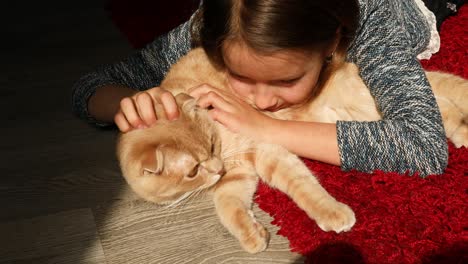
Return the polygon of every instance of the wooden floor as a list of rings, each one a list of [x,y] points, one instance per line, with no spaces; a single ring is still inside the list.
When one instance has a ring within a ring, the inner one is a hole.
[[[1,118],[0,141],[0,169],[2,173],[0,188],[0,263],[220,263],[302,263],[300,256],[290,253],[287,240],[275,234],[278,229],[270,224],[271,218],[256,207],[256,215],[272,234],[272,241],[267,251],[256,255],[244,253],[234,238],[230,236],[217,219],[211,201],[205,198],[187,203],[175,208],[164,208],[139,200],[128,188],[122,178],[115,159],[114,150],[116,131],[95,129],[71,114],[70,97],[72,83],[81,75],[102,64],[116,61],[131,52],[131,48],[108,18],[104,6],[104,0],[83,0],[72,2],[66,1],[58,2],[53,5],[44,3],[52,1],[8,1],[2,4],[2,24],[0,76],[0,114]]]

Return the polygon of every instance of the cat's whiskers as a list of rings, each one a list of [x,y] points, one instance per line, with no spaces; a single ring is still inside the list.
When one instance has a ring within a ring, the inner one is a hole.
[[[179,204],[193,193],[194,191],[190,192],[188,192],[184,194],[177,199],[172,202],[165,207],[167,208],[171,208]]]
[[[196,198],[202,193],[207,190],[205,189],[207,188],[201,188],[196,191],[192,192],[192,194],[185,199],[188,201],[192,200],[190,199],[194,199]]]
[[[178,205],[184,201],[188,201],[197,197],[204,191],[205,191],[208,186],[205,184],[194,190],[186,193],[165,207],[167,208],[171,208]]]
[[[241,154],[255,153],[256,150],[254,149],[241,150],[237,150],[234,148],[232,148],[232,150],[224,152],[223,152],[221,156],[223,160],[227,159],[233,156]]]
[[[227,164],[237,164],[237,165],[241,164],[245,164],[246,160],[242,159],[232,159],[228,160],[225,160],[224,163]]]

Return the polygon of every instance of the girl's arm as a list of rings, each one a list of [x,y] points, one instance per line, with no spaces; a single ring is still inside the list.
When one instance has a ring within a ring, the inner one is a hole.
[[[267,142],[278,144],[283,146],[293,153],[299,156],[339,166],[341,165],[339,150],[337,140],[337,134],[336,125],[333,123],[321,123],[283,120],[275,119],[269,119],[268,125],[265,126],[263,132],[268,131],[267,133],[262,133],[256,137]]]
[[[442,173],[447,166],[448,158],[448,147],[440,113],[430,86],[420,63],[416,58],[418,40],[422,41],[424,37],[418,38],[413,36],[423,36],[425,32],[411,31],[419,28],[417,24],[412,24],[397,14],[406,8],[410,8],[410,1],[376,1],[367,1],[361,10],[363,25],[349,51],[349,58],[359,66],[361,76],[375,98],[377,105],[383,116],[383,120],[375,122],[338,122],[336,127],[342,170],[356,169],[369,172],[375,170],[394,171],[402,173],[418,171],[421,176]],[[391,5],[397,2],[402,5],[398,8]],[[417,23],[426,23],[422,20],[412,19]],[[407,15],[417,16],[417,11],[411,15],[411,9]],[[424,46],[427,42],[423,42],[418,44]],[[407,27],[401,25],[404,20]],[[419,25],[420,30],[424,27]]]
[[[72,108],[73,112],[83,119],[97,126],[108,126],[112,124],[113,115],[116,114],[120,100],[124,97],[131,96],[134,92],[148,89],[159,85],[172,64],[188,52],[191,47],[190,25],[194,16],[190,20],[168,33],[158,38],[143,49],[136,52],[124,60],[112,65],[106,65],[93,72],[86,74],[77,81],[72,88]]]
[[[261,142],[271,143],[281,145],[290,151],[300,156],[336,165],[340,165],[340,158],[337,140],[336,124],[332,123],[324,123],[282,120],[269,117],[268,115],[257,110],[242,98],[233,94],[228,89],[228,91],[207,85],[200,85],[190,89],[189,94],[197,99],[198,105],[203,108],[209,108],[209,114],[212,119],[218,122],[234,133],[239,133]]]

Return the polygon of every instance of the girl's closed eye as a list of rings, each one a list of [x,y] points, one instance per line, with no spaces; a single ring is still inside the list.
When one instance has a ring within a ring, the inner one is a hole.
[[[254,81],[249,78],[235,73],[231,71],[228,72],[230,76],[231,77],[239,81],[246,83],[254,83]]]
[[[274,80],[270,82],[271,85],[276,86],[287,87],[291,86],[295,84],[301,79],[302,79],[303,75],[298,77],[288,79],[278,80]],[[231,77],[241,82],[248,83],[255,83],[255,81],[249,78],[235,73],[231,71],[228,72]]]
[[[303,76],[291,79],[281,80],[274,81],[271,83],[275,86],[286,87],[294,86],[292,85],[296,84],[302,77]]]

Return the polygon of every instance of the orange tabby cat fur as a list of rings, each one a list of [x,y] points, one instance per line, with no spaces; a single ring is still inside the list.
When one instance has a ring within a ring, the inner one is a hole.
[[[202,191],[208,191],[213,194],[214,203],[221,222],[240,242],[241,246],[247,251],[253,253],[264,250],[267,246],[269,235],[262,225],[256,221],[251,209],[253,198],[259,177],[269,185],[286,193],[324,230],[339,232],[349,230],[356,221],[353,211],[346,205],[335,200],[320,184],[314,176],[298,157],[279,146],[257,142],[231,132],[209,118],[206,110],[198,108],[194,99],[184,93],[187,89],[200,84],[206,83],[219,88],[227,87],[224,73],[211,66],[202,49],[195,49],[173,66],[161,86],[177,95],[176,100],[181,110],[179,119],[172,121],[159,121],[151,128],[133,131],[120,135],[117,147],[117,153],[123,175],[133,190],[143,199],[160,204],[175,204],[189,196]],[[345,64],[333,74],[323,90],[312,102],[295,109],[284,109],[274,113],[266,113],[276,118],[326,122],[335,122],[339,120],[378,120],[380,117],[370,93],[358,75],[357,68],[352,64]],[[468,81],[452,75],[439,73],[427,73],[431,82],[443,115],[447,135],[457,146],[468,145],[468,105],[463,103],[468,97]]]

